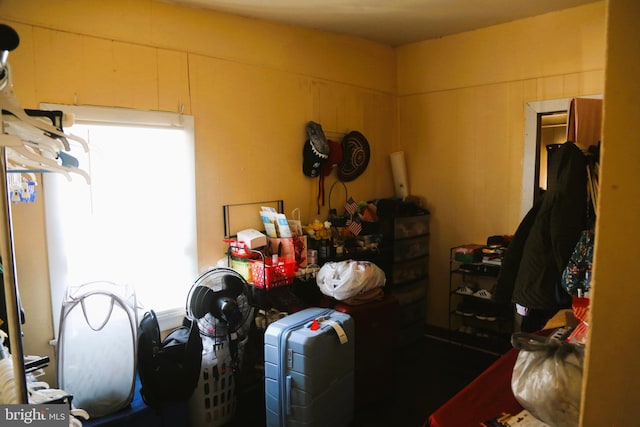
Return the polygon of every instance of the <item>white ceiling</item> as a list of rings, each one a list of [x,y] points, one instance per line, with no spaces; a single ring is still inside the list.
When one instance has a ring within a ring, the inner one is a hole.
[[[424,40],[467,31],[594,2],[598,0],[165,0],[165,1],[189,6],[214,10],[238,15],[361,37],[393,46]]]

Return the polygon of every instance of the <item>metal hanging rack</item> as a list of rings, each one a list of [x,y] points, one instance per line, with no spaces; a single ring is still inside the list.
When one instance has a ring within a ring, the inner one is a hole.
[[[28,403],[21,322],[20,303],[16,270],[11,204],[9,198],[7,174],[9,170],[9,154],[23,156],[25,165],[37,165],[40,171],[64,173],[76,172],[89,181],[88,174],[75,166],[61,165],[43,153],[60,154],[61,150],[69,150],[69,139],[80,143],[87,152],[88,144],[80,138],[63,133],[61,126],[57,127],[32,117],[34,110],[25,110],[14,96],[10,68],[7,60],[9,53],[19,45],[19,36],[13,28],[4,24],[0,24],[0,114],[2,129],[0,136],[0,252],[2,259],[4,293],[7,310],[7,319],[13,366],[15,389],[15,403],[24,404]]]

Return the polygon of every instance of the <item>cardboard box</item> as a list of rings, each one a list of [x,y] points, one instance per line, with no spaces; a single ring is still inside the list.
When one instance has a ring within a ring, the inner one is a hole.
[[[249,249],[254,249],[268,245],[267,244],[267,239],[266,235],[257,230],[253,229],[246,229],[238,232],[237,237],[237,241],[244,242]]]

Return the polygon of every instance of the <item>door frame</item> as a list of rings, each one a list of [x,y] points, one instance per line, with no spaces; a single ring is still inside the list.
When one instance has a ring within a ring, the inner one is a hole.
[[[534,199],[534,194],[537,188],[537,184],[539,165],[540,123],[542,115],[557,112],[567,112],[571,97],[566,98],[529,102],[525,103],[525,121],[524,144],[522,185],[521,210],[521,218],[524,218],[533,205]],[[603,94],[580,96],[584,98],[603,99]]]

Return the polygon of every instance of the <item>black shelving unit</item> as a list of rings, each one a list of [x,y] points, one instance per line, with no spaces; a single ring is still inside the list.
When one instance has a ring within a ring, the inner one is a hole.
[[[466,262],[457,260],[455,254],[458,247],[454,247],[450,249],[449,302],[449,337],[450,341],[463,345],[474,347],[492,353],[500,354],[510,348],[510,337],[513,330],[513,310],[495,304],[490,297],[500,271],[500,265],[480,262]]]
[[[382,267],[385,271],[387,279],[387,289],[398,301],[398,345],[403,346],[414,342],[422,336],[424,332],[426,309],[426,292],[428,280],[429,248],[430,235],[429,230],[429,212],[425,210],[421,210],[408,214],[395,214],[380,218],[383,240],[383,244],[389,255]]]

